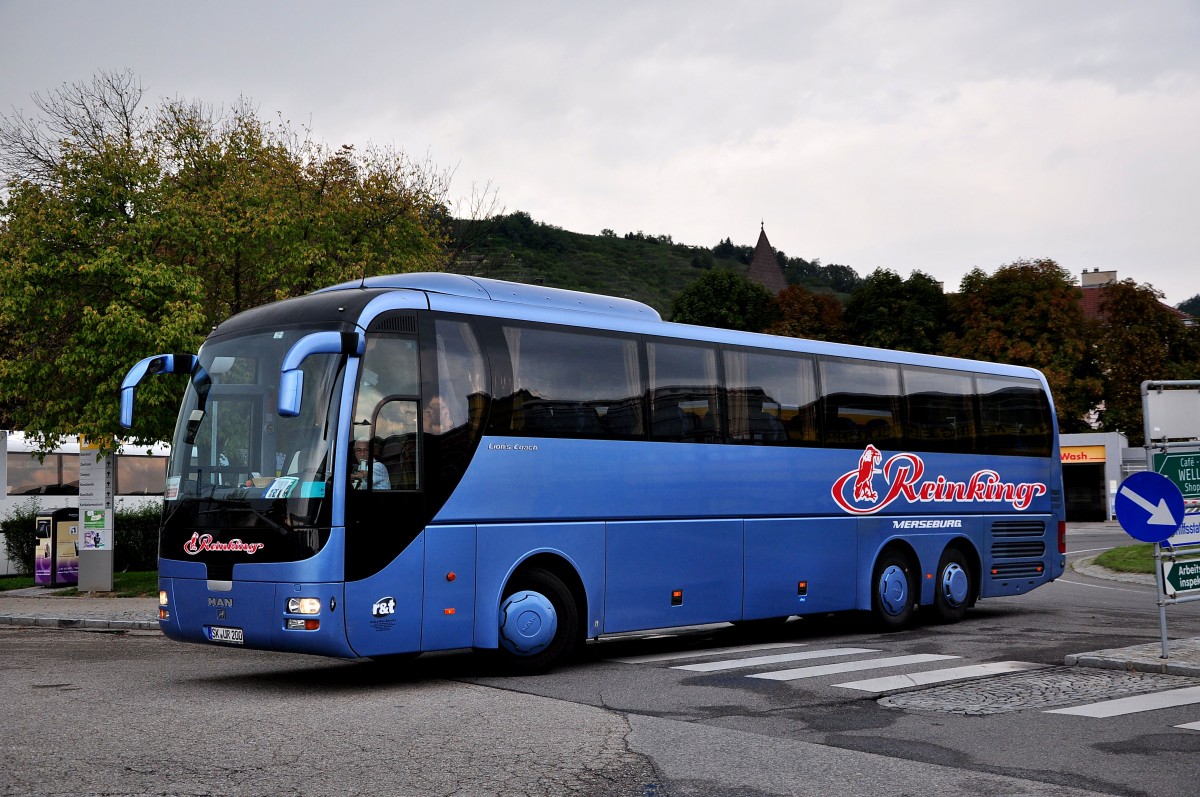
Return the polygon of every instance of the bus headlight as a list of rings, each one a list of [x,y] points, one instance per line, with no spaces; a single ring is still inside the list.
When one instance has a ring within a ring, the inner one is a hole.
[[[319,614],[321,606],[320,598],[289,598],[287,606],[288,613],[293,614],[303,614],[312,615]]]

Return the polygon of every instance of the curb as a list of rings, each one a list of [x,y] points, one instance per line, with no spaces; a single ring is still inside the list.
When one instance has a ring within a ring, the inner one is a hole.
[[[1200,663],[1161,658],[1156,661],[1141,659],[1122,658],[1118,655],[1111,657],[1095,653],[1069,654],[1064,659],[1065,666],[1079,666],[1111,670],[1192,677],[1200,677]]]
[[[125,620],[74,618],[63,618],[28,616],[0,615],[0,625],[10,625],[30,627],[46,627],[66,629],[101,630],[131,630],[160,631],[159,621],[155,620]]]

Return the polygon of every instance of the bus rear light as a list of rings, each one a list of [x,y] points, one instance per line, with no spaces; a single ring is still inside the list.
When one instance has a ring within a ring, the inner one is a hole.
[[[1058,551],[1061,555],[1066,553],[1066,521],[1064,520],[1058,522]]]
[[[159,612],[159,621],[165,621],[170,619],[170,617],[168,609],[160,607]]]
[[[683,590],[673,590],[671,594],[671,606],[681,606],[683,603]]]
[[[159,596],[159,600],[160,606],[167,606],[169,603],[169,598],[168,594],[166,590],[160,590]]]

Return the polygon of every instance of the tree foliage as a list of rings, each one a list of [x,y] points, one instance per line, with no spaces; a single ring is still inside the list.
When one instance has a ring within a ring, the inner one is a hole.
[[[1104,410],[1101,416],[1102,428],[1107,431],[1119,431],[1125,434],[1131,445],[1140,446],[1144,440],[1142,413],[1141,383],[1146,380],[1180,380],[1200,378],[1200,329],[1186,327],[1178,315],[1160,302],[1163,294],[1149,285],[1139,285],[1132,279],[1103,286],[1100,305],[1101,323],[1095,349],[1103,379]]]
[[[830,341],[843,341],[845,337],[845,327],[841,302],[832,294],[818,294],[798,285],[789,285],[774,298],[775,320],[764,330],[770,334]]]
[[[976,268],[963,277],[959,293],[951,299],[952,330],[943,338],[942,353],[968,358],[1030,366],[1043,371],[1055,397],[1060,427],[1065,432],[1086,430],[1084,417],[1101,398],[1101,385],[1090,346],[1094,333],[1083,316],[1079,291],[1070,274],[1051,259],[1019,261],[1003,266],[990,276]]]
[[[1177,309],[1194,317],[1200,317],[1200,293],[1177,305]]]
[[[700,277],[676,297],[671,314],[672,321],[746,331],[760,331],[770,324],[772,319],[772,297],[766,289],[742,276],[728,271],[711,271]]]
[[[850,341],[861,345],[925,353],[939,353],[941,336],[946,332],[949,321],[949,301],[938,282],[926,274],[915,272],[906,280],[891,270],[879,269],[869,275],[853,292],[845,308],[846,324]]]
[[[279,123],[268,126],[244,101],[220,114],[200,104],[172,100],[142,111],[142,91],[130,73],[102,75],[35,100],[41,118],[0,117],[0,142],[7,194],[0,206],[0,398],[6,422],[50,446],[70,432],[106,440],[119,433],[116,398],[121,377],[139,358],[163,351],[195,351],[211,325],[241,310],[334,283],[384,273],[436,269],[443,265],[448,174],[390,149],[327,148]],[[178,399],[178,380],[151,380],[139,394],[140,419],[132,438],[143,442],[168,437]]]

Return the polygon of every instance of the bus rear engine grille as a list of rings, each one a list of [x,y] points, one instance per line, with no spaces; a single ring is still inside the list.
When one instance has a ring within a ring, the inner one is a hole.
[[[992,580],[1004,580],[1018,578],[1036,578],[1044,575],[1044,565],[1040,562],[993,562],[991,570]]]
[[[1046,531],[1046,521],[1030,521],[1020,520],[1018,521],[996,521],[991,528],[992,539],[1037,538],[1043,537]]]
[[[1045,542],[1040,540],[1030,540],[1028,541],[996,541],[992,543],[991,554],[993,559],[1040,558],[1045,555]]]

